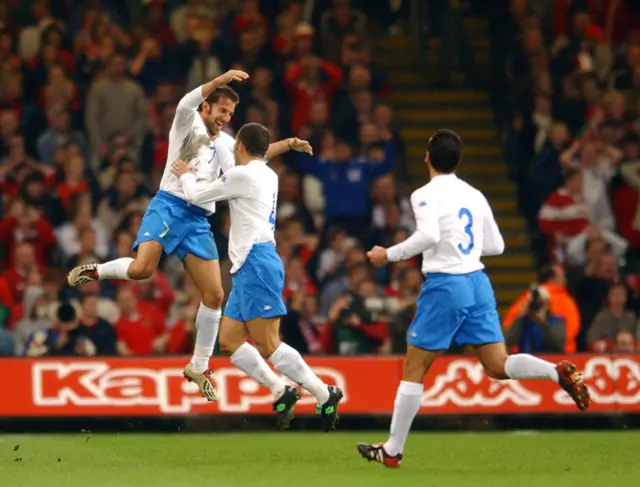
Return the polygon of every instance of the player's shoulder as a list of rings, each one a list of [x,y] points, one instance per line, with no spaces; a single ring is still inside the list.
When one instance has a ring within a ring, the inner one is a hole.
[[[218,139],[220,144],[224,145],[224,146],[233,148],[235,144],[235,140],[234,137],[227,133],[223,131],[220,131]]]

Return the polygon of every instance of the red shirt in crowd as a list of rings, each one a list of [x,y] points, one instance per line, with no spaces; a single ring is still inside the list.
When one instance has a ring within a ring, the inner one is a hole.
[[[320,61],[318,68],[320,72],[320,80],[315,84],[311,86],[303,80],[303,75],[308,68],[305,62],[301,62],[292,66],[286,75],[285,81],[291,98],[292,114],[292,121],[291,128],[293,133],[298,133],[299,129],[311,120],[312,107],[315,102],[320,101],[324,101],[328,107],[330,107],[334,96],[342,84],[343,78],[342,73],[339,67],[327,61]]]
[[[155,353],[153,343],[155,339],[165,333],[166,329],[164,318],[162,314],[157,310],[143,303],[139,303],[135,314],[131,316],[123,316],[115,323],[115,329],[118,341],[124,342],[133,355],[151,355]]]
[[[24,233],[18,230],[18,220],[10,215],[0,221],[0,248],[2,249],[0,261],[0,267],[10,267],[13,263],[13,258],[15,247],[18,243],[31,243],[35,249],[37,262],[41,267],[45,267],[50,248],[55,244],[55,238],[52,227],[45,219],[41,218],[36,221],[28,232]]]
[[[588,207],[586,202],[583,197],[574,197],[564,188],[560,188],[551,194],[545,202],[539,212],[538,219],[540,230],[547,235],[562,234],[566,236],[576,236],[587,228],[591,223],[589,218]]]

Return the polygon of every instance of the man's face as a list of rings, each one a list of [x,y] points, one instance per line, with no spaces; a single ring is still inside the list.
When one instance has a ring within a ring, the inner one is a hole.
[[[204,103],[202,112],[204,122],[211,135],[217,135],[230,121],[234,114],[237,103],[234,102],[226,97],[220,97],[216,103],[212,104]]]
[[[32,269],[35,265],[35,256],[34,247],[29,244],[24,244],[17,247],[15,255],[16,267],[20,269],[27,270]]]

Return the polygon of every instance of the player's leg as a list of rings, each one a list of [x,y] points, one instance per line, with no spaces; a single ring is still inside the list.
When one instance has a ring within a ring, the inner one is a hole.
[[[279,335],[280,323],[280,317],[265,318],[259,317],[249,320],[246,324],[249,334],[260,354],[271,362],[275,369],[312,394],[318,402],[317,413],[322,417],[324,429],[327,432],[335,428],[337,422],[339,404],[343,397],[343,392],[339,387],[328,386],[316,375],[297,350],[280,341]]]
[[[504,343],[490,343],[476,346],[476,354],[489,376],[499,380],[513,379],[517,380],[528,379],[543,379],[552,380],[560,385],[571,397],[580,410],[588,409],[590,402],[590,395],[582,377],[573,363],[565,360],[555,364],[529,354],[520,354],[508,355]]]
[[[255,244],[245,262],[234,278],[241,282],[233,286],[241,295],[242,315],[252,339],[264,357],[269,359],[276,369],[313,394],[318,402],[317,412],[322,418],[325,431],[329,431],[335,427],[338,417],[338,405],[344,395],[339,388],[329,387],[318,378],[296,350],[280,341],[279,336],[280,317],[287,313],[282,297],[284,285],[284,267],[281,260],[272,244]]]
[[[163,247],[159,242],[153,241],[147,241],[139,245],[137,254],[135,259],[128,257],[123,257],[101,264],[94,263],[76,267],[70,271],[67,277],[67,281],[69,285],[75,287],[80,286],[88,282],[99,280],[142,280],[147,279],[152,276],[157,267],[163,252]]]
[[[398,388],[395,399],[389,438],[386,443],[374,444],[360,443],[357,450],[365,458],[392,468],[399,467],[403,457],[404,448],[412,423],[420,408],[423,394],[423,381],[433,361],[448,348],[464,317],[460,312],[466,296],[456,283],[456,278],[450,279],[439,275],[428,279],[417,302],[417,311],[408,331],[408,345],[403,367],[402,380]]]
[[[170,204],[159,197],[155,197],[151,202],[142,220],[133,249],[137,252],[136,258],[124,257],[101,264],[91,264],[76,267],[69,272],[67,279],[69,286],[80,286],[90,281],[110,279],[127,280],[143,280],[152,276],[157,267],[164,250],[167,254],[171,254],[179,243],[184,232],[184,222],[176,220],[175,212],[170,208]]]
[[[292,386],[288,386],[272,370],[256,348],[245,341],[249,335],[242,316],[240,294],[232,290],[225,311],[225,315],[222,320],[219,339],[221,351],[230,357],[232,363],[250,377],[269,389],[274,397],[273,409],[277,414],[277,429],[286,429],[293,418],[293,409],[300,396],[298,389]]]
[[[213,371],[209,369],[209,360],[213,353],[218,333],[222,313],[221,308],[224,297],[224,292],[222,286],[218,252],[208,223],[203,216],[196,224],[192,225],[192,229],[182,240],[175,251],[177,256],[182,259],[186,271],[200,292],[201,302],[195,319],[196,335],[192,359],[183,371],[186,378],[198,385],[203,396],[210,401],[218,400],[211,378]]]
[[[512,379],[546,379],[554,381],[570,394],[579,409],[583,410],[589,407],[589,394],[582,378],[572,363],[565,361],[555,364],[528,354],[522,354],[508,355],[504,342],[492,287],[484,272],[473,273],[471,281],[476,294],[476,302],[469,311],[464,323],[456,337],[456,342],[474,345],[477,356],[490,377],[501,380]]]

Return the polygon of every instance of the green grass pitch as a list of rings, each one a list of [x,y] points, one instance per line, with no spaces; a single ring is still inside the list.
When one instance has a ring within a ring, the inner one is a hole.
[[[640,485],[640,433],[628,431],[612,432],[518,434],[510,433],[416,433],[410,436],[403,465],[400,469],[388,469],[361,459],[354,448],[359,441],[378,442],[387,436],[384,432],[314,433],[163,434],[24,435],[0,435],[0,485],[8,487],[263,487],[383,487],[463,487],[530,487],[627,487]]]

